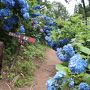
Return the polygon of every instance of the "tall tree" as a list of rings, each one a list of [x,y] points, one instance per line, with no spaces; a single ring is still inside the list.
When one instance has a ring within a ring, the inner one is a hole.
[[[82,0],[83,8],[83,14],[87,25],[87,17],[85,4],[84,0]]]
[[[82,8],[78,9],[80,10],[80,9],[83,8],[83,15],[85,19],[87,25],[87,15],[85,3],[85,0],[81,0],[82,4],[82,7],[81,7],[81,4],[79,4],[79,8],[80,7]],[[65,0],[67,4],[68,1],[68,3],[72,0]],[[90,0],[88,0],[89,2],[90,4]],[[78,0],[76,0],[76,1],[77,1]]]
[[[67,11],[65,6],[64,8],[64,5],[59,2],[55,2],[55,0],[52,4],[52,6],[51,10],[55,15],[56,18],[61,17],[63,19],[67,19],[69,16],[68,11]]]

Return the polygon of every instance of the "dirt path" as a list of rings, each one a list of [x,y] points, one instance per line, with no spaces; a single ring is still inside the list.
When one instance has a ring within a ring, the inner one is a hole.
[[[34,81],[31,87],[29,88],[30,87],[26,87],[22,89],[19,90],[46,90],[46,80],[48,80],[48,78],[52,76],[55,72],[55,65],[59,63],[60,63],[60,62],[56,56],[55,51],[51,49],[46,49],[46,58],[44,63],[40,65],[42,66],[38,67],[40,68],[36,70],[35,75]]]
[[[45,83],[46,85],[46,80],[48,80],[48,78],[52,76],[55,72],[55,65],[59,63],[60,63],[59,60],[58,61],[54,51],[52,49],[48,49],[47,51],[46,49],[46,58],[45,62],[41,65],[40,69],[37,70],[35,76],[36,74],[35,79],[35,83],[36,81],[34,88],[33,86],[32,90],[46,90],[46,86]]]
[[[45,62],[41,63],[43,64],[38,64],[37,66],[38,68],[35,72],[34,80],[32,86],[30,87],[25,87],[18,89],[14,89],[17,90],[46,90],[46,79],[47,81],[49,77],[53,76],[53,75],[55,72],[55,65],[59,63],[60,63],[60,62],[56,56],[55,51],[51,49],[46,49],[46,55]]]

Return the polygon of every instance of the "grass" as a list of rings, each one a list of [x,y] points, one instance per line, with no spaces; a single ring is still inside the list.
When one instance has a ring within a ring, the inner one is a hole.
[[[10,83],[14,86],[19,87],[26,85],[31,85],[33,79],[33,75],[36,68],[33,62],[33,61],[37,60],[41,62],[43,62],[45,57],[45,50],[46,46],[39,44],[37,44],[33,45],[27,45],[26,47],[22,46],[20,50],[19,55],[16,57],[13,58],[17,58],[16,59],[15,65],[11,68],[10,69],[8,65],[10,64],[5,64],[5,63],[9,62],[8,63],[11,61],[7,59],[9,59],[13,57],[13,56],[12,57],[8,54],[9,55],[6,55],[7,60],[5,60],[4,62],[4,66],[3,66],[5,71],[7,72],[7,78]]]

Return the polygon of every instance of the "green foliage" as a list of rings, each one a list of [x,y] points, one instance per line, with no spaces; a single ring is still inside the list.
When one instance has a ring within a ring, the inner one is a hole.
[[[37,45],[29,45],[29,46],[25,48],[23,47],[24,48],[24,52],[23,55],[24,55],[26,59],[33,60],[37,59],[43,61],[44,57],[44,52],[43,52],[46,46],[39,44],[35,44]]]
[[[64,71],[65,72],[67,77],[69,77],[70,69],[69,71],[68,67],[66,67],[60,64],[57,64],[56,66],[56,70],[60,71]]]
[[[83,8],[82,3],[80,3],[74,7],[76,8],[74,9],[75,13],[83,14],[83,10],[84,12]],[[90,1],[88,0],[88,4],[85,8],[86,12],[86,16],[89,17],[90,17]]]
[[[77,43],[76,45],[80,51],[86,54],[86,55],[90,55],[90,49],[84,46],[80,43]]]
[[[36,60],[42,62],[44,60],[45,52],[44,53],[46,46],[39,44],[34,44],[36,45],[29,44],[31,45],[26,45],[26,47],[22,46],[20,49],[20,53],[18,54],[16,54],[18,55],[14,57],[10,52],[9,54],[9,47],[5,56],[5,58],[6,58],[8,59],[4,60],[3,65],[3,69],[6,73],[7,71],[7,77],[10,82],[13,82],[11,83],[18,87],[26,85],[31,85],[33,79],[33,75],[36,68],[34,63],[32,63]],[[11,61],[9,61],[13,59],[13,57],[16,58],[16,63],[15,61],[14,66],[10,67],[9,66]]]
[[[89,85],[90,85],[90,74],[86,74],[83,76],[83,80]]]
[[[66,11],[66,7],[64,7],[64,5],[62,3],[54,1],[52,4],[52,6],[51,10],[54,14],[56,19],[57,18],[60,17],[65,20],[65,19],[69,18],[69,15],[67,9]]]
[[[57,40],[56,41],[60,40],[60,39],[63,39],[63,38],[68,38],[69,41],[71,41],[71,39],[76,38],[78,34],[78,37],[80,37],[80,36],[83,37],[83,35],[81,36],[80,33],[84,32],[85,33],[87,26],[85,25],[85,23],[83,23],[82,19],[81,20],[82,16],[81,15],[75,15],[70,17],[70,19],[68,21],[62,20],[60,17],[58,19],[56,19],[56,21],[55,21],[58,27],[59,27],[61,33],[58,34],[57,32],[54,31],[51,31],[55,33],[52,33],[52,36],[50,36]],[[78,40],[79,38],[75,39]],[[86,34],[86,35],[88,35]],[[89,27],[88,27],[89,28]],[[85,35],[85,34],[84,35]],[[86,37],[86,36],[85,36]]]
[[[17,61],[16,65],[15,66],[13,71],[16,71],[16,73],[21,74],[21,73],[26,76],[26,75],[30,75],[31,76],[35,67],[34,66],[32,62],[30,61],[25,61],[27,60],[23,61]]]
[[[9,73],[8,76],[8,80],[12,81],[15,76],[15,73]]]
[[[33,78],[32,77],[35,69],[35,65],[30,61],[25,61],[27,60],[23,61],[17,61],[16,65],[14,66],[13,70],[16,74],[17,76],[19,74],[20,75],[18,79],[16,80],[15,85],[16,86],[21,86],[25,85],[30,84]]]

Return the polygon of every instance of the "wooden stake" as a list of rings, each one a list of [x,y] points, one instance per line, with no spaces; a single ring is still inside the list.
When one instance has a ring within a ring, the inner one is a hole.
[[[4,51],[4,46],[3,42],[0,42],[0,74],[1,76],[2,64],[4,53],[3,54]]]

